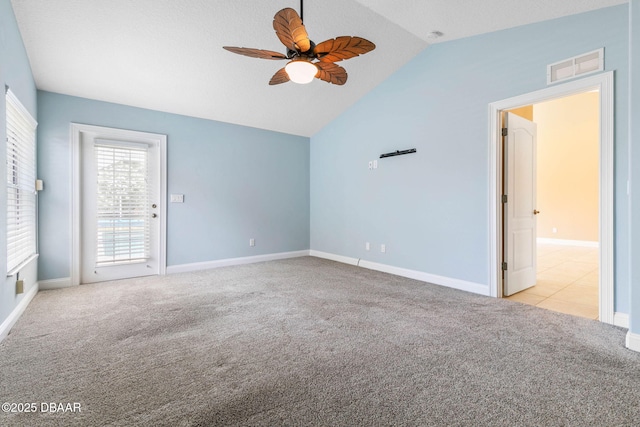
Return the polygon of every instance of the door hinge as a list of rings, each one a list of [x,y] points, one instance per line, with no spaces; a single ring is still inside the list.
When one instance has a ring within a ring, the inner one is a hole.
[[[508,135],[508,129],[506,128],[502,128],[501,133],[502,136],[504,137]]]
[[[503,262],[502,265],[502,269],[503,271],[507,271],[508,268],[506,267],[508,267],[506,262]]]
[[[505,194],[506,195],[502,195],[502,203],[507,203],[508,199],[507,195]]]

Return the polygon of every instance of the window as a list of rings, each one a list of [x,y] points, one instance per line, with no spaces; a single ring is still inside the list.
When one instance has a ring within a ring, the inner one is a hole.
[[[96,266],[112,265],[122,263],[144,262],[149,258],[150,244],[148,146],[142,144],[98,140],[94,146],[97,169],[97,251]]]
[[[6,97],[6,112],[7,150],[6,155],[7,177],[7,268],[8,274],[13,274],[36,254],[36,193],[35,189],[36,175],[36,157],[35,132],[37,124],[28,112],[11,91],[7,88]]]

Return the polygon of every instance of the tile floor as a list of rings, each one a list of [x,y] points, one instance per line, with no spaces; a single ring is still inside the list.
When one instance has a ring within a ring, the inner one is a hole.
[[[598,320],[599,287],[598,266],[598,248],[556,245],[550,244],[538,244],[538,272],[536,285],[532,287],[506,298],[511,300],[577,316]]]

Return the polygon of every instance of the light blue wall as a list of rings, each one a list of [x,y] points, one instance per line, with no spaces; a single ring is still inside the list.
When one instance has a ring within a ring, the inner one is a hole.
[[[7,85],[36,120],[36,90],[30,66],[13,11],[9,0],[0,0],[0,81],[3,87]],[[15,295],[15,276],[0,281],[0,325],[6,319],[24,297],[24,294]],[[0,152],[0,176],[2,180],[0,187],[0,200],[2,200],[2,206],[6,206],[6,143],[6,109],[4,97],[0,103],[0,139],[3,143]],[[6,277],[6,261],[7,257],[6,248],[6,209],[0,209],[0,237],[0,277]],[[36,279],[34,261],[21,272],[21,279],[25,279],[25,294],[34,286]]]
[[[628,312],[628,216],[626,194],[627,171],[628,51],[628,8],[624,5],[583,14],[431,46],[367,95],[346,112],[311,138],[311,249],[478,283],[489,286],[489,189],[493,182],[489,174],[488,103],[546,88],[546,64],[604,47],[606,70],[615,70],[616,88],[615,158],[616,200],[615,208],[616,270],[616,310]],[[416,147],[418,153],[380,160],[378,170],[368,171],[368,163],[382,153]],[[379,243],[386,243],[388,253],[380,254]],[[365,251],[365,240],[374,244],[370,252]]]
[[[165,134],[168,138],[168,193],[185,194],[184,204],[169,204],[167,219],[167,266],[309,249],[309,138],[223,123],[45,92],[38,90],[39,132],[39,177],[44,180],[45,188],[40,197],[40,251],[39,278],[43,280],[70,277],[70,156],[69,127],[71,122]],[[256,247],[249,247],[249,238],[256,238]]]
[[[630,294],[630,332],[640,335],[640,0],[631,0],[630,5],[630,56],[631,60],[630,115],[630,136],[631,192],[631,244],[631,252],[630,275],[631,279]]]

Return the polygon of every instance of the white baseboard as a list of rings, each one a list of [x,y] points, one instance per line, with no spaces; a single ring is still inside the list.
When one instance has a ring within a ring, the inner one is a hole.
[[[309,250],[303,250],[301,251],[287,252],[261,255],[255,256],[234,258],[219,260],[185,264],[171,266],[167,266],[166,271],[167,274],[183,273],[223,267],[247,264],[284,259],[300,257],[305,256],[309,256]]]
[[[72,285],[70,276],[66,278],[53,279],[47,280],[39,281],[39,290],[43,291],[46,290],[51,290],[65,288],[73,286]]]
[[[37,293],[39,289],[39,286],[37,282],[24,296],[20,302],[0,326],[0,342],[2,342],[8,335],[10,331]]]
[[[436,275],[424,272],[396,267],[367,261],[360,261],[360,267],[392,274],[425,282],[478,294],[488,296],[490,296],[490,291],[488,286],[476,283],[448,277]]]
[[[626,347],[631,350],[638,352],[640,352],[640,334],[636,334],[629,331],[628,330],[626,337]]]
[[[537,238],[537,243],[558,245],[569,246],[591,247],[598,248],[600,243],[597,241],[567,240],[563,239],[541,238]]]
[[[613,323],[615,326],[622,327],[628,329],[629,327],[629,318],[628,314],[616,312],[615,314],[614,312],[614,319]]]
[[[342,263],[357,266],[359,261],[357,258],[353,258],[334,254],[313,250],[310,250],[309,253],[310,256],[326,259]]]
[[[369,269],[383,272],[434,284],[478,294],[490,296],[490,291],[488,286],[472,282],[427,273],[419,271],[401,268],[373,262],[361,260],[354,258],[317,251],[311,250],[309,255],[352,265],[354,265]]]

